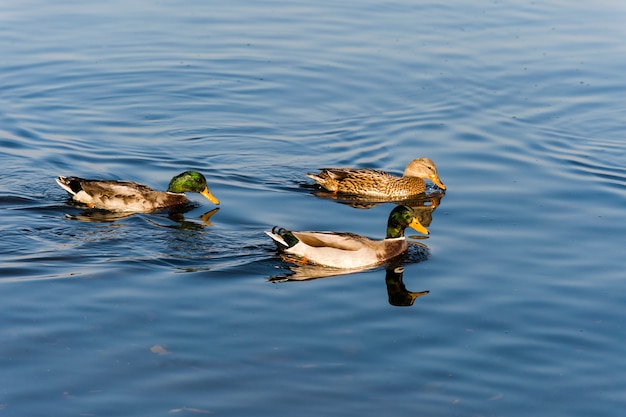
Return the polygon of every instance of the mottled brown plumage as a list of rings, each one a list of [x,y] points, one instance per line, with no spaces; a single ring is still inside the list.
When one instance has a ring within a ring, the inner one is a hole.
[[[424,179],[429,179],[443,190],[447,189],[439,178],[434,162],[427,158],[419,158],[410,162],[407,166],[402,177],[398,177],[381,170],[352,168],[323,168],[319,174],[305,174],[316,181],[320,186],[329,191],[342,194],[365,196],[383,200],[402,200],[423,193],[427,187]]]

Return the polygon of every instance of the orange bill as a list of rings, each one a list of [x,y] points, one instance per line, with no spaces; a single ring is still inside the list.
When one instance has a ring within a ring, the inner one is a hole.
[[[220,203],[218,199],[209,191],[208,187],[204,189],[200,194],[207,198],[210,201],[215,204],[219,205]]]
[[[434,174],[430,176],[431,181],[434,183],[439,187],[444,190],[446,190],[446,187],[439,178],[438,175]]]
[[[412,221],[409,225],[409,227],[410,227],[418,232],[428,235],[429,233],[428,229],[421,224],[418,219],[414,217]]]

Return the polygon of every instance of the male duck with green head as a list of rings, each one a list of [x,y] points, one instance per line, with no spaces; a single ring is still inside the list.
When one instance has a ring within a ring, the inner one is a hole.
[[[194,171],[185,171],[172,179],[166,192],[157,191],[145,185],[129,181],[109,180],[93,180],[76,177],[67,177],[59,176],[55,181],[69,193],[74,201],[84,204],[91,208],[120,212],[149,212],[187,204],[189,200],[184,193],[189,192],[199,193],[215,204],[219,204],[219,200],[208,189],[206,179],[201,173]]]
[[[349,269],[373,266],[383,263],[404,253],[408,250],[408,244],[404,234],[405,228],[410,227],[421,233],[429,234],[428,230],[421,224],[410,207],[404,206],[398,206],[391,211],[388,220],[386,238],[382,240],[372,240],[366,237],[350,233],[326,232],[297,232],[275,227],[270,232],[266,232],[274,241],[280,251],[298,258],[304,262],[331,267]]]

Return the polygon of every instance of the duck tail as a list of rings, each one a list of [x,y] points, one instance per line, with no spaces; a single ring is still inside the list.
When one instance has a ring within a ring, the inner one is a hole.
[[[276,226],[270,231],[264,231],[278,246],[283,248],[283,249],[292,247],[298,243],[299,241],[294,235],[291,231]]]
[[[67,192],[72,195],[74,195],[82,189],[79,182],[76,177],[68,177],[60,176],[55,179],[58,185],[64,189]]]

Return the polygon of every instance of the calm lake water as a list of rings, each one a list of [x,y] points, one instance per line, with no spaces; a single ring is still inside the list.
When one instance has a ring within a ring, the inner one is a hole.
[[[0,415],[5,416],[510,416],[620,416],[626,406],[626,214],[626,5],[622,2],[506,2],[324,1],[52,2],[32,1],[0,3],[0,210],[0,293]],[[350,231],[381,239],[392,203],[357,207],[318,196],[305,173],[327,166],[360,166],[401,173],[408,161],[421,155],[433,158],[449,191],[421,208],[432,234],[426,239],[414,239],[401,275],[381,267],[353,274],[295,282],[274,279],[300,270],[282,262],[264,231],[275,225],[296,229]],[[205,173],[212,191],[222,201],[218,211],[200,195],[191,195],[194,204],[184,215],[140,214],[117,219],[73,206],[53,179],[59,175],[134,180],[165,190],[171,177],[188,168]],[[430,291],[406,307],[408,292]]]

